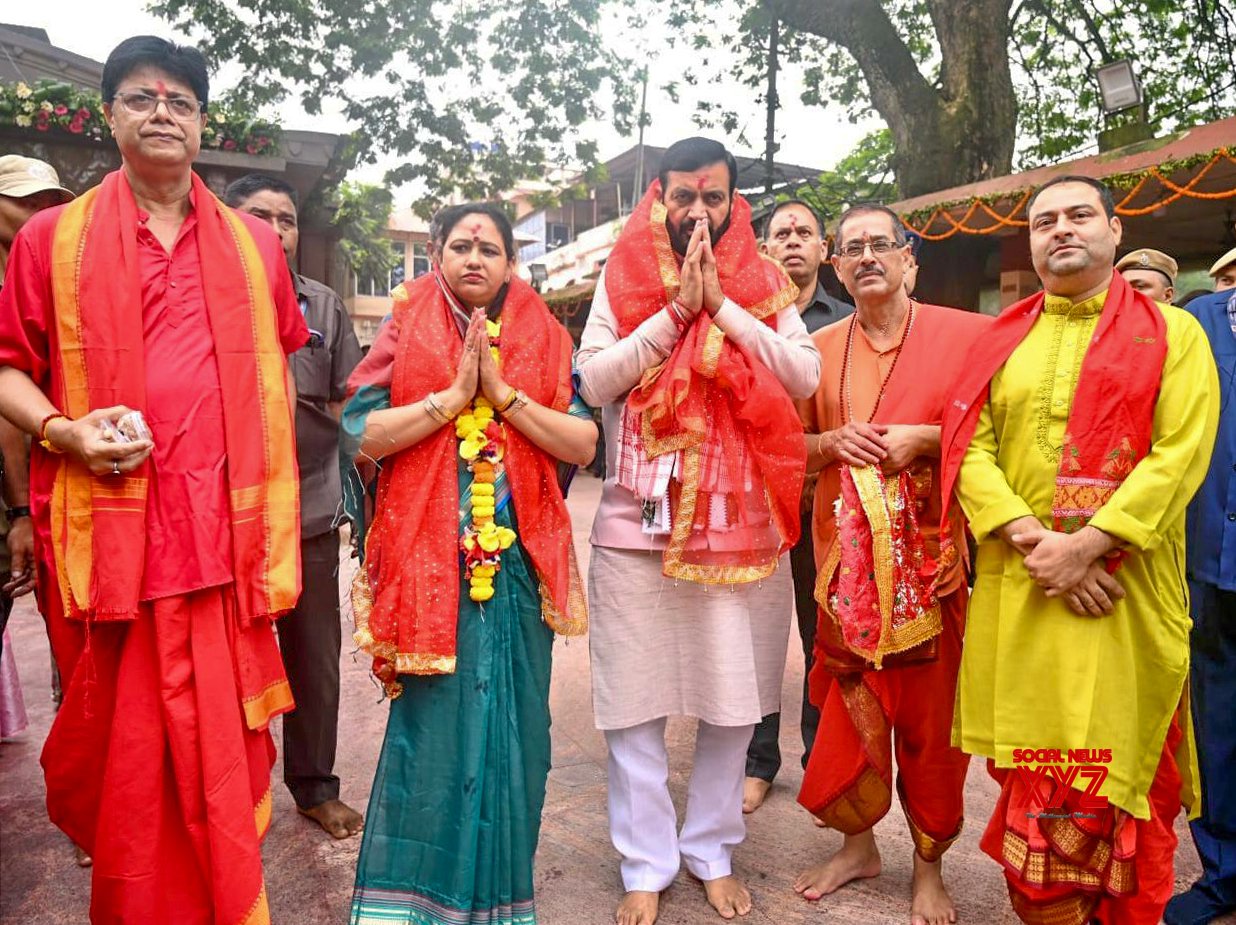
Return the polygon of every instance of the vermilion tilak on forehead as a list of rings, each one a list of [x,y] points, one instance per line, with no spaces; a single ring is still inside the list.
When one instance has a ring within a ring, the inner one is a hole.
[[[696,179],[697,183],[697,189],[702,192],[709,178],[705,175],[697,175]]]
[[[482,225],[478,222],[472,226],[471,232],[471,236],[474,243],[480,241],[480,233],[482,229]]]
[[[167,97],[169,94],[166,86],[163,80],[157,79],[155,85],[156,92],[163,97]]]

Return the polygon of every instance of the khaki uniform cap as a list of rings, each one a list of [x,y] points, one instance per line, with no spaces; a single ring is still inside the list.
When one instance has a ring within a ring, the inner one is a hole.
[[[1152,249],[1140,249],[1127,254],[1116,263],[1116,270],[1135,269],[1154,270],[1166,276],[1174,287],[1178,270],[1177,261],[1168,255],[1158,250]]]
[[[61,186],[56,171],[48,164],[40,160],[16,155],[0,156],[0,195],[15,198],[20,198],[47,191],[56,191],[60,193],[62,202],[66,202],[75,198],[73,193]]]
[[[1208,272],[1209,277],[1216,277],[1227,267],[1236,263],[1236,248],[1233,248],[1218,259],[1212,266]]]

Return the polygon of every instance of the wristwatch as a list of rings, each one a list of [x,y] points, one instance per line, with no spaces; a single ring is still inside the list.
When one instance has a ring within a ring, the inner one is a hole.
[[[6,518],[10,523],[21,517],[31,517],[31,510],[29,506],[16,506],[6,509]]]

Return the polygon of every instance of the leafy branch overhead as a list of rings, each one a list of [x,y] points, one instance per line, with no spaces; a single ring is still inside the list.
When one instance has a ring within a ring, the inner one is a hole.
[[[801,78],[806,103],[837,105],[855,121],[876,111],[890,131],[892,166],[901,195],[918,195],[1061,159],[1090,145],[1101,125],[1094,66],[1116,57],[1131,57],[1145,86],[1151,119],[1161,131],[1224,117],[1236,106],[1236,11],[1231,0],[776,0],[546,0],[503,4],[474,0],[155,0],[153,10],[196,38],[217,63],[238,62],[246,75],[240,92],[255,106],[296,93],[309,114],[338,106],[355,129],[362,160],[382,151],[407,158],[388,181],[418,181],[427,194],[420,211],[451,196],[488,197],[559,168],[574,170],[594,165],[597,152],[587,125],[607,121],[630,137],[638,70],[653,55],[673,61],[680,76],[649,91],[677,99],[687,86],[700,90],[699,121],[758,148],[750,129],[762,124],[770,30],[776,18],[781,74]],[[807,125],[777,125],[777,132],[826,134],[824,110]]]
[[[295,91],[308,114],[336,106],[357,129],[362,162],[381,152],[408,158],[388,179],[392,184],[418,180],[438,202],[452,195],[482,199],[556,166],[575,168],[596,161],[595,144],[581,137],[578,129],[588,120],[612,120],[622,131],[630,127],[634,87],[629,62],[607,44],[603,12],[612,0],[540,0],[534,3],[493,4],[487,0],[460,0],[449,4],[427,0],[156,0],[151,9],[191,35],[215,63],[238,62],[244,70],[243,92],[256,104],[272,103]],[[419,204],[424,213],[433,207],[429,200]]]
[[[1145,87],[1151,119],[1161,131],[1226,117],[1236,105],[1236,9],[1229,0],[1132,0],[1119,3],[1085,0],[668,0],[666,21],[680,53],[689,53],[705,64],[702,73],[688,74],[684,82],[706,85],[724,73],[755,89],[761,87],[767,64],[766,37],[774,14],[782,25],[782,61],[789,57],[805,83],[805,103],[839,105],[854,122],[877,112],[892,132],[894,170],[903,195],[926,193],[1058,160],[1087,148],[1102,126],[1094,67],[1114,58],[1132,58]],[[743,103],[726,99],[701,112],[704,122],[726,130],[742,126]],[[779,127],[784,131],[820,131],[817,125]]]
[[[358,277],[384,279],[394,263],[394,256],[388,240],[384,235],[392,209],[392,196],[387,188],[375,185],[343,182],[337,190],[337,206],[332,223],[342,233],[339,245],[348,263]]]

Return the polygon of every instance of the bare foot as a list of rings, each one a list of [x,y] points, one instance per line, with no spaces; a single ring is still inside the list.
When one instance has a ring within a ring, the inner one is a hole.
[[[952,901],[943,883],[940,861],[928,862],[915,853],[914,858],[912,892],[911,925],[950,925],[957,921],[957,914]]]
[[[881,862],[872,831],[868,831],[855,836],[846,836],[842,848],[824,863],[810,868],[799,875],[794,884],[794,889],[807,900],[816,901],[825,895],[832,893],[853,880],[871,878],[879,875],[881,871]]]
[[[758,777],[746,777],[744,782],[742,810],[744,814],[750,814],[754,812],[763,804],[773,784]]]
[[[648,891],[630,891],[625,894],[616,911],[615,920],[618,925],[653,925],[657,919],[659,904],[659,893]]]
[[[742,882],[732,875],[702,882],[708,901],[723,919],[732,919],[736,916],[745,916],[752,910],[751,895]]]
[[[88,868],[92,867],[93,863],[92,857],[82,848],[74,843],[75,858],[77,866],[84,868]]]
[[[343,839],[354,835],[362,831],[364,824],[362,815],[337,799],[326,801],[308,809],[297,809],[301,814],[315,821],[326,831],[336,839]]]

